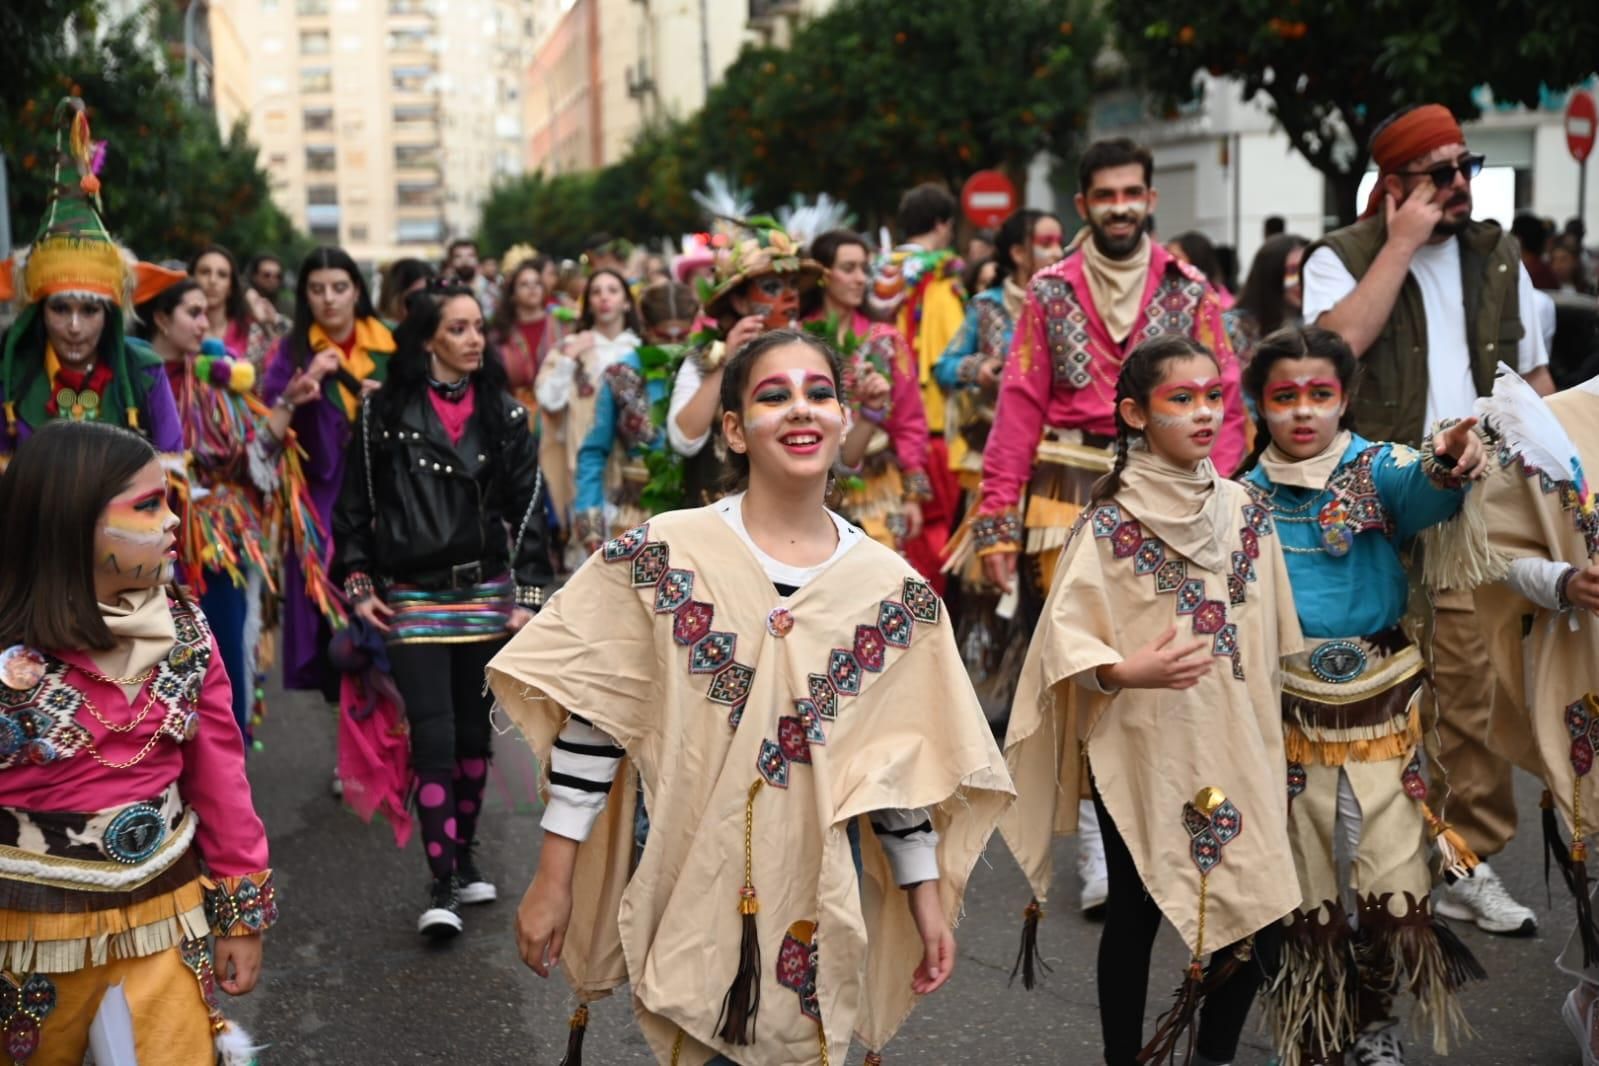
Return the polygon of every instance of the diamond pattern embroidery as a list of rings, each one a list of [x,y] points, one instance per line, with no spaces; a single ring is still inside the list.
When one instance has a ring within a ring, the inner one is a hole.
[[[1236,606],[1246,602],[1246,587],[1244,579],[1236,574],[1230,574],[1227,578],[1228,591],[1230,604]]]
[[[708,633],[692,646],[689,659],[689,669],[692,674],[715,674],[733,660],[736,647],[736,634],[713,631]]]
[[[1143,542],[1134,556],[1134,569],[1141,577],[1156,572],[1165,562],[1165,549],[1163,543],[1158,539],[1151,537]]]
[[[778,719],[778,746],[784,757],[792,763],[810,764],[811,760],[809,745],[804,724],[797,717],[785,716]]]
[[[673,636],[676,643],[686,646],[693,645],[708,633],[712,624],[714,613],[712,606],[700,601],[690,601],[675,611],[673,626]]]
[[[835,720],[837,712],[837,695],[829,678],[821,674],[810,674],[807,678],[807,685],[811,700],[819,716],[828,721]]]
[[[906,648],[910,646],[914,624],[909,612],[899,603],[892,601],[884,601],[880,604],[877,625],[884,640],[890,645],[897,648]]]
[[[658,613],[667,613],[676,611],[691,600],[694,581],[692,571],[680,569],[669,569],[663,576],[655,591],[654,610]]]
[[[1158,593],[1172,593],[1181,587],[1186,579],[1186,564],[1184,560],[1178,559],[1169,560],[1156,571],[1155,584]]]
[[[733,661],[714,676],[707,694],[712,701],[723,704],[742,704],[750,692],[755,674],[754,668]]]
[[[1195,632],[1204,635],[1212,635],[1218,633],[1226,623],[1226,606],[1216,600],[1206,600],[1194,611],[1193,627]]]
[[[1570,758],[1577,777],[1586,777],[1593,767],[1596,751],[1599,747],[1599,721],[1591,712],[1588,700],[1585,696],[1571,704],[1565,710],[1565,723],[1571,739]]]
[[[1247,527],[1242,530],[1241,537],[1244,551],[1250,560],[1258,559],[1259,555],[1258,535],[1253,530]]]
[[[861,625],[856,628],[854,646],[854,656],[863,668],[872,672],[879,672],[884,668],[886,653],[886,644],[880,631],[872,626]]]
[[[1205,600],[1205,586],[1203,581],[1199,579],[1187,579],[1177,593],[1177,603],[1176,610],[1179,615],[1186,615],[1193,614]]]
[[[902,591],[902,602],[915,620],[931,625],[938,622],[940,611],[940,602],[936,594],[928,584],[915,578],[905,578]]]
[[[606,542],[602,550],[602,556],[608,562],[615,562],[634,557],[647,541],[647,524],[631,529]]]
[[[669,549],[666,543],[658,541],[646,544],[633,559],[631,580],[634,587],[644,587],[656,585],[669,567]]]
[[[1246,582],[1253,582],[1257,580],[1253,563],[1249,555],[1243,551],[1235,551],[1231,554],[1233,573]]]
[[[862,677],[860,665],[849,650],[834,648],[830,654],[828,669],[828,677],[839,694],[848,695],[857,695],[860,690]]]
[[[1235,623],[1226,623],[1215,634],[1212,647],[1214,655],[1231,657],[1238,650],[1237,629]]]
[[[769,785],[782,789],[787,789],[789,778],[789,761],[778,746],[770,740],[763,740],[757,762],[758,770]]]
[[[1117,527],[1111,535],[1111,541],[1114,555],[1118,558],[1128,558],[1136,553],[1143,542],[1143,536],[1137,523],[1133,521],[1128,521]]]

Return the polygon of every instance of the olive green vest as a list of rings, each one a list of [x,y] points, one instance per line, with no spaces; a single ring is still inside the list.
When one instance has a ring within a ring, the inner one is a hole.
[[[1427,326],[1420,287],[1413,276],[1407,276],[1388,321],[1362,359],[1352,406],[1357,432],[1371,440],[1419,443],[1428,428],[1425,424],[1428,387]],[[1516,347],[1523,334],[1518,298],[1520,261],[1515,240],[1494,223],[1471,221],[1458,237],[1462,275],[1463,307],[1473,381],[1479,395],[1489,395],[1498,362],[1516,365]],[[1387,239],[1382,217],[1372,217],[1326,235],[1306,249],[1305,260],[1322,245],[1332,249],[1357,281],[1363,278]]]

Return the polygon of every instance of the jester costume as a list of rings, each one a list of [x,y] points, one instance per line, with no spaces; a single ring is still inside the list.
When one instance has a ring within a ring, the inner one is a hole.
[[[1415,993],[1417,1016],[1430,1024],[1435,1048],[1442,1055],[1465,1022],[1457,991],[1462,980],[1483,973],[1470,952],[1430,910],[1429,836],[1441,835],[1447,873],[1464,876],[1474,862],[1427,806],[1421,739],[1421,707],[1426,681],[1423,655],[1401,626],[1409,584],[1400,548],[1424,530],[1450,519],[1460,511],[1467,485],[1432,457],[1431,450],[1370,441],[1343,430],[1322,454],[1297,462],[1270,444],[1244,482],[1272,514],[1286,560],[1306,649],[1286,659],[1282,703],[1289,827],[1302,899],[1285,923],[1282,964],[1266,995],[1267,1023],[1284,1066],[1327,1062],[1351,1047],[1361,1033],[1389,1027],[1394,996],[1403,987]]]

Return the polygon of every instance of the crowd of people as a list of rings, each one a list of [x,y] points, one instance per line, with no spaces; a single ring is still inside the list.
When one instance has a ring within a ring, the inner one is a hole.
[[[1440,1053],[1470,1036],[1459,990],[1486,971],[1450,920],[1504,936],[1537,932],[1490,865],[1516,831],[1512,762],[1543,777],[1550,849],[1572,889],[1578,922],[1561,965],[1580,980],[1562,1008],[1587,1062],[1599,1061],[1599,935],[1588,900],[1584,811],[1594,811],[1599,511],[1581,471],[1599,460],[1599,390],[1582,380],[1556,395],[1538,289],[1584,286],[1582,247],[1472,219],[1471,180],[1483,164],[1446,108],[1401,110],[1372,136],[1379,181],[1360,221],[1314,238],[1272,233],[1232,294],[1226,257],[1198,232],[1156,239],[1157,177],[1149,150],[1123,138],[1088,144],[1078,161],[1075,228],[1052,211],[1024,208],[955,251],[958,202],[936,183],[905,192],[888,241],[804,216],[721,215],[670,258],[597,234],[579,261],[455,240],[441,261],[395,260],[376,286],[345,250],[322,246],[298,263],[207,245],[186,262],[138,263],[104,227],[81,102],[66,101],[50,212],[1,278],[17,312],[0,357],[0,820],[0,967],[16,1004],[1,1022],[13,1062],[131,1049],[146,1061],[250,1061],[253,1041],[225,1018],[214,991],[249,992],[278,903],[245,768],[271,670],[338,708],[333,788],[357,813],[419,838],[428,874],[418,933],[446,939],[500,892],[477,845],[497,704],[522,731],[548,778],[537,871],[516,912],[520,953],[540,976],[561,969],[577,997],[567,1061],[577,1062],[593,1003],[626,983],[648,1044],[663,1063],[842,1062],[857,1038],[875,1062],[914,1004],[950,978],[958,917],[970,872],[997,829],[1030,884],[1016,969],[1029,989],[1040,978],[1057,835],[1077,833],[1077,907],[1104,922],[1096,971],[1106,1062],[1230,1063],[1257,1000],[1280,1062],[1392,1066],[1406,999]],[[1164,920],[1191,952],[1172,1007],[1145,1031],[1151,951]]]

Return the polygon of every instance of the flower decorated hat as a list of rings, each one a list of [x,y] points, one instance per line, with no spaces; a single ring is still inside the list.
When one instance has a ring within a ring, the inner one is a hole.
[[[822,277],[823,269],[819,263],[802,256],[800,247],[771,216],[756,216],[734,223],[724,242],[719,244],[713,236],[713,246],[717,246],[717,257],[712,281],[702,281],[700,295],[705,315],[719,319],[730,310],[728,305],[733,293],[749,280],[774,274],[794,274],[802,289]]]

